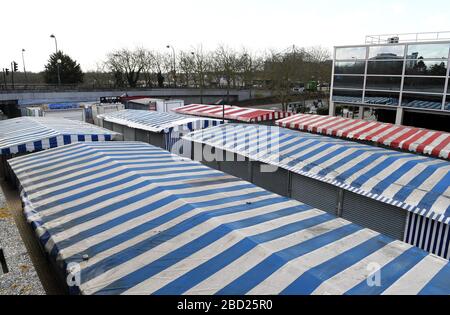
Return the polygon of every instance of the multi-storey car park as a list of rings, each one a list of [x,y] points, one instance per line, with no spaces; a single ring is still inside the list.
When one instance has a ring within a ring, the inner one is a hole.
[[[337,46],[334,50],[333,65],[329,114],[335,115],[336,105],[358,106],[360,118],[364,115],[364,108],[382,108],[396,111],[395,124],[402,124],[404,113],[413,111],[421,113],[445,115],[450,114],[450,102],[449,71],[450,32],[403,34],[367,36],[365,45]]]

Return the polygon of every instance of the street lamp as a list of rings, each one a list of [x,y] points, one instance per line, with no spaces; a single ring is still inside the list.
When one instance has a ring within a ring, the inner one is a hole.
[[[173,69],[174,83],[175,89],[177,85],[176,76],[176,59],[175,50],[173,46],[167,45],[166,48],[170,49],[171,47],[173,54]]]
[[[25,61],[24,57],[25,49],[22,49],[22,56],[23,66],[23,70],[24,72],[26,85],[28,85],[28,82],[26,70]]]
[[[58,86],[60,86],[61,85],[60,70],[61,59],[58,59],[57,62],[57,68],[58,82]],[[56,36],[53,34],[52,33],[49,37],[54,39],[55,43],[56,52],[55,57],[57,57],[58,52],[58,48]]]

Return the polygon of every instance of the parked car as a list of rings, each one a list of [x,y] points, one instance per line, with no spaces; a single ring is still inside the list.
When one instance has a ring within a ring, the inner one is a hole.
[[[295,94],[300,94],[304,93],[305,89],[305,87],[294,87],[293,89],[292,87],[292,92],[297,93]]]

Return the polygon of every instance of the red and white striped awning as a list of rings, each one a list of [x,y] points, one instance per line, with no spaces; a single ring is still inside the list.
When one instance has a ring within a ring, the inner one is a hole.
[[[299,114],[294,116],[279,120],[276,123],[278,126],[321,134],[365,141],[369,141],[385,145],[396,149],[400,149],[434,156],[446,159],[449,159],[450,149],[450,134],[443,132],[424,129],[406,126],[401,126],[392,124],[330,116],[324,116],[305,114]]]
[[[246,122],[259,122],[280,119],[293,115],[292,113],[279,111],[250,108],[246,108],[235,106],[225,105],[224,113],[225,112],[224,118],[230,120],[234,120]],[[174,111],[178,113],[198,116],[216,118],[222,118],[223,105],[214,105],[192,104],[175,109]]]

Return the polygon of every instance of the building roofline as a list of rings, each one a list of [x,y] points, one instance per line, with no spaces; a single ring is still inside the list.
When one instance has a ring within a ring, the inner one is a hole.
[[[413,45],[420,44],[427,44],[446,43],[450,43],[450,39],[447,40],[431,41],[407,42],[391,43],[369,44],[367,43],[356,45],[344,45],[334,46],[334,49],[339,48],[343,48],[360,47],[379,46],[393,46],[404,45],[408,45],[415,44]]]

